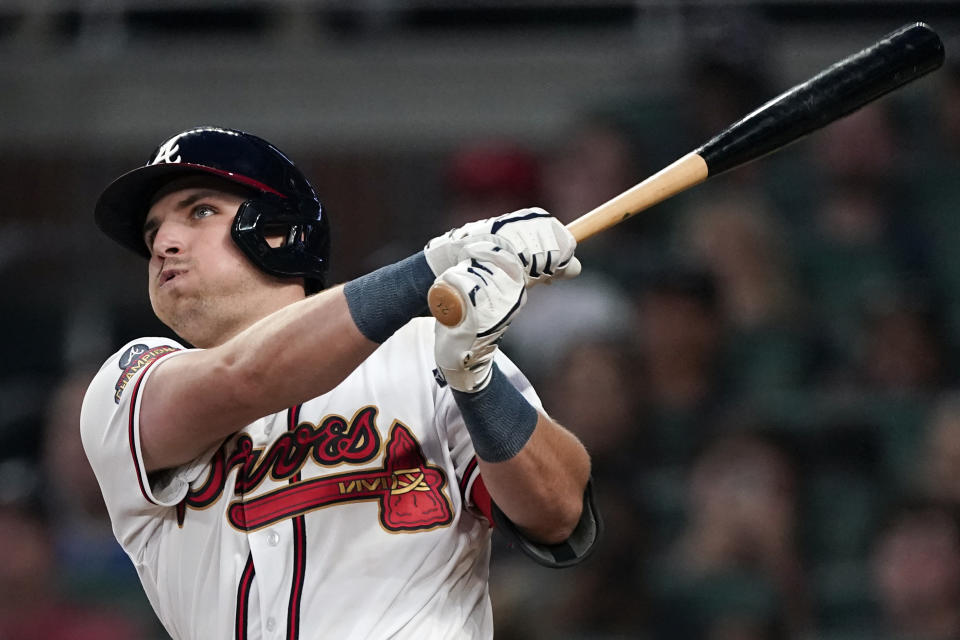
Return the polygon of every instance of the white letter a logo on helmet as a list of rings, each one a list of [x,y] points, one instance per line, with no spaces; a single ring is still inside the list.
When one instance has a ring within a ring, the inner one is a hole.
[[[160,146],[154,158],[149,164],[154,165],[162,163],[178,163],[181,159],[179,155],[173,156],[179,152],[179,146],[176,142],[180,136],[177,136],[167,141]]]

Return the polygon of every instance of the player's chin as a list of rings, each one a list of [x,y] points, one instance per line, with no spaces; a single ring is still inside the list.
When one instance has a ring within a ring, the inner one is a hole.
[[[165,325],[174,329],[174,321],[176,317],[173,306],[170,301],[162,299],[162,297],[155,296],[151,293],[150,298],[152,310],[157,318]]]
[[[150,301],[155,313],[160,316],[162,310],[170,306],[174,303],[174,299],[179,297],[175,293],[171,288],[164,288],[157,286],[150,286],[148,293]]]
[[[160,301],[153,304],[153,309],[156,316],[163,324],[183,339],[195,346],[203,346],[202,338],[204,334],[203,329],[208,323],[207,309],[202,305],[195,304],[192,300],[181,299],[173,303]]]
[[[151,287],[149,295],[152,308],[156,316],[168,327],[175,328],[178,318],[185,315],[191,304],[191,294],[182,288],[168,285],[163,287]]]

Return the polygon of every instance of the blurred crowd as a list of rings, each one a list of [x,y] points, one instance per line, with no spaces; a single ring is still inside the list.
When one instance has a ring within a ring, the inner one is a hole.
[[[956,359],[960,338],[960,285],[956,247],[960,246],[960,67],[943,72],[932,95],[875,103],[795,147],[714,180],[581,245],[584,276],[577,282],[535,291],[504,345],[531,375],[555,417],[574,428],[592,452],[597,496],[607,523],[603,542],[590,561],[561,577],[519,564],[510,549],[499,549],[493,586],[502,638],[652,638],[767,640],[783,638],[946,640],[960,638],[960,406]],[[568,222],[671,160],[659,157],[658,133],[683,131],[702,141],[758,103],[748,86],[763,86],[761,61],[744,68],[712,58],[693,61],[692,95],[664,105],[609,105],[586,114],[562,146],[538,164],[543,205]]]
[[[594,489],[605,523],[602,540],[589,561],[560,573],[539,567],[495,537],[491,590],[498,638],[774,640],[960,639],[960,383],[956,356],[960,341],[960,111],[960,67],[941,70],[927,89],[881,100],[783,152],[700,186],[581,244],[582,277],[532,291],[528,305],[508,333],[503,348],[530,377],[553,416],[576,432],[592,454]],[[93,370],[68,371],[49,391],[35,455],[0,457],[0,639],[162,639],[131,565],[113,539],[96,483],[84,459],[78,432],[79,403]],[[511,140],[472,141],[452,153],[441,176],[447,227],[537,204],[568,222],[672,161],[775,93],[765,78],[762,55],[732,60],[710,51],[690,59],[688,95],[628,96],[612,104],[590,105],[554,147],[533,149]]]

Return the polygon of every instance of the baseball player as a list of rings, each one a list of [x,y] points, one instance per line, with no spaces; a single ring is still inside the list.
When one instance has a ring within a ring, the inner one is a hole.
[[[496,345],[535,282],[576,275],[575,241],[558,221],[535,208],[465,225],[431,241],[416,255],[339,286],[326,287],[330,225],[313,189],[301,172],[274,146],[245,132],[203,126],[179,133],[157,147],[146,165],[122,176],[108,186],[96,204],[95,221],[107,235],[148,260],[148,292],[155,314],[184,341],[146,336],[129,342],[105,362],[86,393],[80,421],[84,447],[102,489],[116,536],[138,570],[146,594],[167,631],[175,639],[416,638],[490,638],[493,626],[487,584],[492,526],[544,565],[565,566],[585,557],[597,537],[598,520],[589,494],[589,457],[579,441],[544,412],[533,388]],[[426,292],[436,280],[453,286],[467,304],[463,322],[450,329],[426,316]]]

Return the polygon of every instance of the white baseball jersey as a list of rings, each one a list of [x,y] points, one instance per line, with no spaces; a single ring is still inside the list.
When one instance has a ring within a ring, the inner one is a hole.
[[[301,405],[257,420],[190,464],[160,473],[146,475],[140,450],[139,407],[142,389],[161,362],[186,352],[180,344],[165,338],[142,338],[129,343],[105,362],[86,393],[81,416],[82,441],[104,494],[115,535],[135,565],[152,606],[172,638],[195,640],[353,638],[490,638],[494,632],[487,586],[491,527],[479,508],[486,498],[470,438],[449,389],[434,378],[433,319],[416,319],[384,343],[338,387]],[[502,353],[497,364],[537,409],[541,405],[528,381]]]

